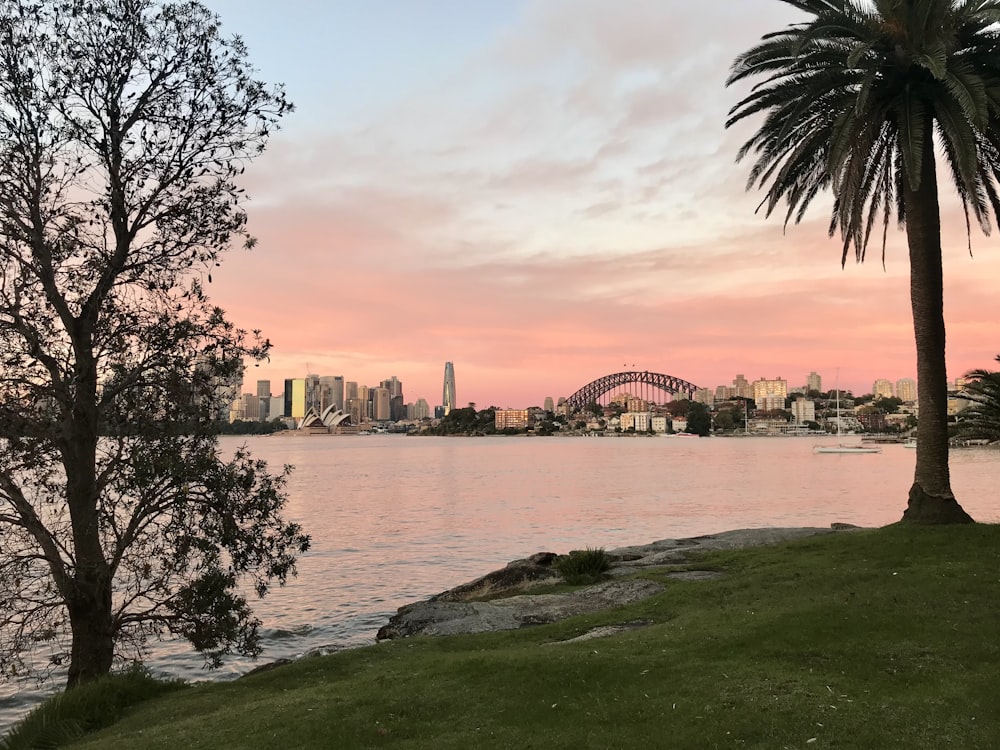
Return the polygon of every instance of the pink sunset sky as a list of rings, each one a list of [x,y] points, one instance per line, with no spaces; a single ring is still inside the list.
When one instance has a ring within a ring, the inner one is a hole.
[[[891,231],[883,268],[880,246],[871,246],[867,262],[840,267],[841,243],[826,236],[831,197],[818,197],[810,220],[784,230],[781,218],[754,214],[761,195],[744,191],[749,164],[735,164],[735,154],[751,129],[724,130],[727,111],[745,91],[723,86],[731,60],[765,34],[799,18],[794,9],[775,0],[702,3],[691,0],[397,0],[343,1],[207,0],[228,33],[242,35],[261,80],[284,83],[297,108],[248,172],[250,231],[260,242],[254,251],[234,250],[214,274],[210,294],[238,326],[262,329],[275,345],[270,362],[246,371],[245,391],[258,379],[270,379],[276,395],[283,379],[317,373],[373,385],[395,374],[403,383],[405,400],[440,404],[444,361],[455,362],[458,402],[521,408],[570,394],[592,380],[632,365],[714,388],[735,378],[784,377],[794,388],[814,369],[831,389],[838,369],[841,387],[868,394],[874,379],[916,376],[904,234]],[[949,378],[992,364],[999,351],[1000,242],[974,233],[970,257],[961,210],[949,191],[943,205]]]

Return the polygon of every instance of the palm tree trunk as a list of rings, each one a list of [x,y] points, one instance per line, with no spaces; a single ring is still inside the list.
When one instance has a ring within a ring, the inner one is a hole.
[[[945,330],[943,308],[943,279],[940,220],[933,141],[929,136],[923,150],[921,186],[915,191],[906,188],[904,195],[910,266],[910,289],[917,358],[918,396],[918,418],[915,474],[903,520],[930,524],[974,522],[956,500],[951,489],[948,459],[949,450],[947,424],[947,381],[945,357]]]

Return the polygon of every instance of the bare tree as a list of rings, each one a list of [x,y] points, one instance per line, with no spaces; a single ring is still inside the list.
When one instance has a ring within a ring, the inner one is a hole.
[[[193,0],[0,0],[0,677],[67,663],[69,687],[109,672],[116,658],[141,656],[149,639],[171,634],[186,637],[215,665],[226,653],[258,653],[258,625],[243,591],[251,588],[259,596],[294,572],[296,554],[308,548],[308,536],[282,518],[285,474],[274,475],[244,450],[228,461],[220,457],[213,426],[226,385],[241,377],[244,359],[266,357],[270,342],[235,328],[206,297],[201,281],[237,237],[251,245],[237,179],[290,107],[281,88],[255,81],[242,41],[221,37],[217,17]]]

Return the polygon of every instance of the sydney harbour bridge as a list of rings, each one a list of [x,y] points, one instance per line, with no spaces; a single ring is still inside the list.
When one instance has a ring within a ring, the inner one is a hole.
[[[573,409],[582,410],[592,403],[606,405],[618,394],[627,393],[632,396],[651,403],[663,403],[676,397],[692,399],[699,387],[675,376],[645,371],[629,370],[603,376],[584,386],[567,398],[567,402]]]

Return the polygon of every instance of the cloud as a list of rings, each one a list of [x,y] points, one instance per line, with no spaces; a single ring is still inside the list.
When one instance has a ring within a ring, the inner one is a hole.
[[[687,0],[631,0],[626,11],[608,0],[529,0],[501,31],[480,34],[485,46],[473,50],[445,37],[433,40],[442,75],[422,77],[420,87],[378,92],[344,118],[332,117],[329,102],[298,101],[297,123],[248,171],[250,230],[261,239],[257,251],[234,254],[218,273],[210,291],[240,326],[262,328],[275,344],[272,361],[249,374],[279,381],[311,370],[372,384],[394,374],[403,379],[407,400],[439,401],[444,360],[456,362],[460,399],[511,406],[539,404],[546,395],[564,395],[628,362],[714,388],[743,372],[748,378],[781,375],[797,386],[813,368],[830,378],[839,367],[844,385],[864,392],[875,377],[914,376],[905,238],[892,229],[884,271],[875,245],[866,264],[840,267],[841,242],[827,236],[830,196],[820,196],[803,224],[784,229],[782,209],[768,219],[755,212],[762,196],[744,189],[750,164],[733,161],[753,123],[724,130],[725,114],[742,92],[723,85],[732,57],[796,16],[786,4],[763,0],[695,7]],[[995,240],[975,239],[976,260],[967,258],[962,214],[946,201],[946,307],[951,374],[992,363],[1000,306],[990,282],[1000,270]]]

